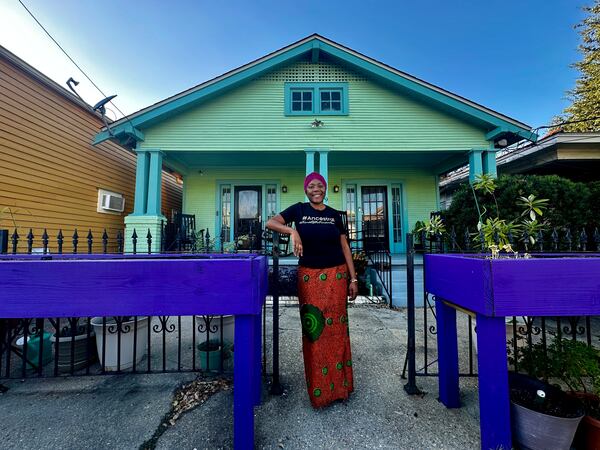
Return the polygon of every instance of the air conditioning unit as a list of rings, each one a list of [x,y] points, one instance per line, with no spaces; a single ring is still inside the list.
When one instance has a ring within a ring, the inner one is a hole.
[[[118,212],[123,212],[124,210],[125,199],[124,199],[123,195],[111,192],[100,190],[99,193],[99,212],[105,211]]]

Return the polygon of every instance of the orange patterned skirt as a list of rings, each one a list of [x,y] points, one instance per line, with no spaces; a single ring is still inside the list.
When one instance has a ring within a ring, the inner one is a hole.
[[[347,307],[347,293],[348,281],[347,266],[343,264],[332,268],[318,269],[298,267],[298,285],[303,341],[303,353],[307,388],[311,403],[314,408],[320,408],[338,400],[347,399],[353,390],[353,378]]]

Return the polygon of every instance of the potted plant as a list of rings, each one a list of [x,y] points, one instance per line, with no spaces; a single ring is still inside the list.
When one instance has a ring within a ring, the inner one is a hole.
[[[220,340],[204,340],[196,346],[200,353],[200,366],[203,371],[217,371],[221,369],[221,358],[223,358],[223,369],[228,370],[231,364],[230,363],[233,347],[231,343],[225,341],[222,346]]]
[[[358,282],[358,290],[360,294],[365,295],[369,294],[368,284],[371,284],[368,280],[367,274],[367,270],[368,260],[365,252],[363,251],[352,253],[353,261]]]
[[[96,344],[99,360],[105,371],[112,371],[125,370],[133,367],[134,353],[136,365],[140,363],[146,352],[147,348],[147,337],[149,322],[148,317],[118,316],[114,317],[95,317],[91,319],[91,323],[94,329],[96,336]]]
[[[57,332],[50,337],[52,344],[58,346],[58,368],[59,372],[67,372],[79,370],[86,367],[96,360],[96,353],[94,349],[95,343],[95,333],[89,323],[79,324],[77,319],[74,320],[70,319],[68,325]]]
[[[529,346],[517,347],[517,355],[509,351],[509,361],[513,364],[518,361],[518,366],[529,375],[511,373],[509,377],[513,438],[520,446],[530,449],[545,449],[549,448],[569,450],[580,422],[584,416],[584,409],[582,403],[576,397],[568,395],[557,387],[547,383],[549,379],[557,378],[562,381],[567,380],[571,381],[575,378],[581,379],[582,373],[578,368],[581,363],[576,359],[583,354],[580,350],[578,355],[568,355],[568,349],[581,347],[565,340],[561,341],[555,339],[546,349],[542,342]]]
[[[600,449],[600,355],[598,351],[584,342],[568,339],[561,340],[555,339],[547,349],[548,358],[550,366],[549,375],[561,381],[569,390],[571,395],[579,399],[582,403],[586,414],[581,423],[576,437],[577,447],[581,449]]]

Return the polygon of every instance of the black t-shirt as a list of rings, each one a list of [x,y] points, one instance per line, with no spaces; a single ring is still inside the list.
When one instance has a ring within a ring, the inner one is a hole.
[[[299,265],[310,268],[323,268],[334,267],[345,263],[345,260],[340,240],[340,235],[345,233],[340,214],[337,210],[327,206],[321,211],[315,209],[308,203],[297,203],[282,211],[281,215],[287,223],[294,223],[302,241],[303,253],[299,260]]]

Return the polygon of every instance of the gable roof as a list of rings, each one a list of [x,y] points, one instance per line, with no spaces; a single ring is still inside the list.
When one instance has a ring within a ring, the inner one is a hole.
[[[487,131],[486,139],[491,140],[506,139],[511,143],[524,139],[535,141],[538,135],[531,132],[531,127],[523,123],[387,65],[317,34],[314,34],[226,73],[147,107],[115,122],[110,127],[110,132],[104,127],[94,140],[94,145],[110,138],[119,140],[123,145],[132,146],[138,141],[144,139],[142,130],[198,105],[204,101],[249,81],[265,73],[306,57],[317,62],[323,55],[347,66],[405,94],[409,95],[483,128]]]

